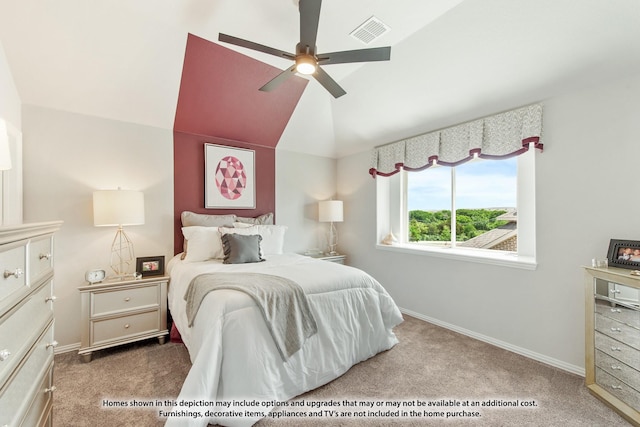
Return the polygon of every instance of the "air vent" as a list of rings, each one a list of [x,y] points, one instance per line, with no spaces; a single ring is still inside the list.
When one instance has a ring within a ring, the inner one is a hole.
[[[390,27],[385,24],[374,16],[372,16],[362,24],[350,33],[351,36],[358,40],[367,45],[380,37],[389,31],[390,31]]]

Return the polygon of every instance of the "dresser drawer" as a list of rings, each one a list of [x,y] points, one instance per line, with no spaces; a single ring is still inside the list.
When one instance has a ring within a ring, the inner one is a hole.
[[[47,345],[53,341],[53,323],[50,326],[37,342],[28,355],[25,362],[11,379],[0,392],[0,425],[18,426],[27,412],[34,397],[37,393],[44,393],[44,389],[40,389],[43,376],[52,369],[53,359],[53,348]]]
[[[53,309],[50,300],[53,282],[49,281],[25,299],[16,307],[0,319],[0,351],[4,352],[4,357],[0,357],[0,385],[4,382],[42,332],[48,323],[53,317]]]
[[[626,344],[636,349],[640,350],[640,330],[637,329],[597,313],[595,315],[595,329],[600,332]]]
[[[21,424],[23,427],[32,426],[48,426],[51,417],[53,397],[51,388],[53,384],[53,365],[42,379],[37,389],[33,400]]]
[[[48,274],[53,270],[53,236],[46,237],[32,240],[29,245],[29,280],[32,284]]]
[[[127,288],[120,290],[96,291],[91,294],[91,317],[114,313],[127,311],[135,309],[142,309],[146,307],[158,307],[160,298],[160,288],[158,284],[152,284],[147,286],[132,288]]]
[[[640,329],[640,310],[634,309],[617,304],[613,304],[609,301],[597,299],[595,302],[595,312],[604,316]]]
[[[595,348],[630,366],[639,366],[639,351],[596,331],[595,332]]]
[[[17,302],[28,290],[25,278],[26,249],[24,245],[20,245],[0,252],[0,313],[4,307],[10,307],[11,304]]]
[[[156,332],[160,330],[159,315],[159,310],[152,311],[109,319],[93,321],[91,323],[92,328],[91,341],[90,345],[99,345],[120,339],[127,339],[133,336]]]
[[[640,372],[629,365],[623,363],[607,354],[597,350],[595,355],[596,361],[596,366],[606,372],[624,382],[636,390],[640,392]],[[634,366],[639,369],[640,366],[640,352],[637,352],[636,364]]]
[[[640,411],[640,393],[623,382],[599,368],[596,368],[596,383],[612,394],[619,398],[637,411]]]

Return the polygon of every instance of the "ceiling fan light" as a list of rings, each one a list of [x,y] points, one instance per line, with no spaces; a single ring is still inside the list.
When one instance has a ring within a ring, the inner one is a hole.
[[[302,74],[308,75],[312,74],[316,71],[317,63],[315,59],[310,55],[301,55],[296,58],[296,71]]]

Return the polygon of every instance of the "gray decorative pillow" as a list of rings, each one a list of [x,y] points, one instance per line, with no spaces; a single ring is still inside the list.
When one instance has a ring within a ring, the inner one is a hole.
[[[273,225],[274,223],[273,219],[274,215],[272,212],[261,215],[254,218],[246,217],[237,217],[235,222],[239,222],[257,225]]]
[[[223,234],[221,239],[222,239],[224,258],[223,263],[226,264],[252,263],[266,261],[260,255],[260,242],[263,236],[257,235]]]
[[[236,220],[236,214],[220,215],[197,214],[189,211],[183,211],[181,214],[182,227],[198,226],[213,227],[233,227],[233,224]]]

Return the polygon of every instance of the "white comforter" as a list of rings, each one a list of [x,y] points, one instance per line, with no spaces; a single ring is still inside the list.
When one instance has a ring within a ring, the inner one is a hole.
[[[358,269],[294,254],[271,255],[264,263],[225,265],[220,260],[192,263],[185,263],[175,256],[168,265],[171,277],[168,295],[170,309],[175,323],[189,352],[193,364],[177,400],[219,402],[236,400],[283,401],[325,384],[346,372],[351,366],[395,345],[398,341],[391,329],[403,321],[401,313],[387,292],[375,279]],[[267,329],[260,311],[249,295],[234,290],[221,290],[209,293],[205,298],[192,326],[188,327],[183,297],[190,282],[197,275],[217,271],[259,272],[285,277],[298,283],[305,291],[318,327],[318,333],[308,339],[300,350],[284,363]],[[168,417],[166,426],[206,426],[208,422],[228,426],[250,426],[260,418],[242,417]],[[194,411],[219,410],[223,407],[190,408]],[[270,408],[260,407],[267,414]],[[176,410],[189,408],[175,406]]]

